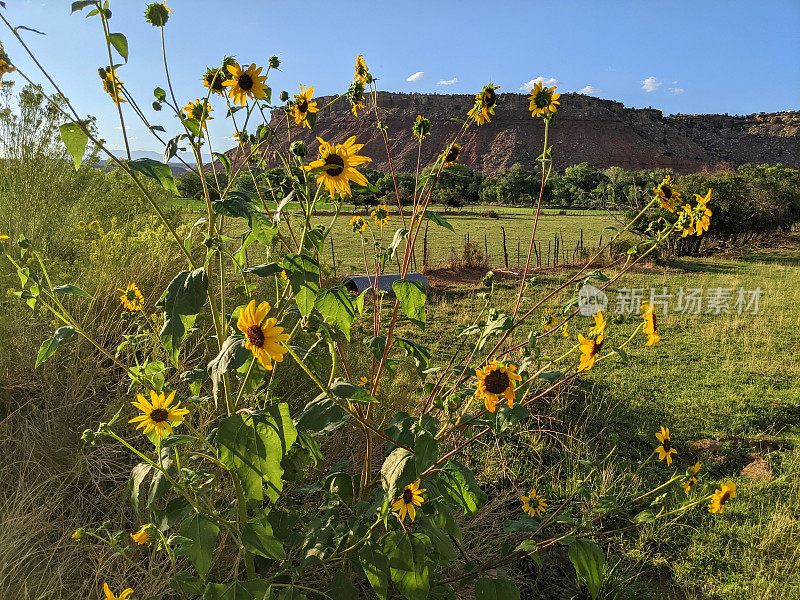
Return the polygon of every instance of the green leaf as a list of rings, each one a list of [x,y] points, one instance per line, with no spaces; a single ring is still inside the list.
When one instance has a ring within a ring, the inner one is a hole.
[[[126,38],[124,34],[120,33],[109,33],[108,39],[111,44],[125,61],[126,63],[128,60],[128,43]]]
[[[255,239],[265,247],[269,248],[278,232],[278,227],[274,224],[272,220],[260,212],[256,211],[252,211],[249,216],[251,230]]]
[[[242,543],[247,551],[265,558],[279,560],[285,559],[285,551],[280,541],[274,537],[271,525],[264,519],[260,519],[252,522],[246,523],[242,530]]]
[[[331,385],[331,393],[338,398],[363,403],[368,403],[376,401],[373,397],[369,395],[365,389],[359,386],[353,384],[346,380],[338,377]]]
[[[425,210],[424,217],[431,220],[436,224],[440,226],[444,227],[455,233],[453,226],[443,217],[437,213],[433,211]]]
[[[79,11],[88,6],[94,5],[96,3],[95,0],[80,0],[72,3],[71,12],[72,13]]]
[[[578,575],[586,585],[593,599],[596,600],[600,593],[603,583],[605,567],[605,559],[603,551],[594,541],[583,538],[577,538],[570,544],[568,554],[569,558],[575,568]]]
[[[495,414],[495,431],[498,435],[502,433],[507,429],[515,425],[519,422],[529,417],[531,413],[527,408],[518,404],[515,408],[511,408],[506,404],[499,405]]]
[[[451,459],[441,469],[433,475],[438,488],[445,498],[463,509],[465,515],[474,515],[477,511],[487,500],[487,495],[478,485],[472,472],[459,462]]]
[[[268,583],[259,579],[252,579],[245,581],[236,581],[222,584],[210,583],[207,586],[201,600],[263,600],[271,597],[266,595],[268,590]]]
[[[71,340],[75,335],[75,328],[68,326],[62,326],[57,329],[51,338],[49,338],[42,343],[39,349],[35,363],[35,369],[39,366],[53,355],[57,350],[61,342]]]
[[[421,345],[408,339],[397,336],[394,339],[393,346],[404,350],[407,356],[411,356],[415,361],[419,376],[424,379],[424,372],[430,367],[431,359],[431,352],[430,348]]]
[[[251,273],[262,278],[272,277],[280,274],[283,269],[283,267],[277,263],[269,263],[267,264],[258,265],[242,269],[247,273]]]
[[[187,556],[192,562],[200,577],[205,580],[211,565],[212,556],[216,547],[219,530],[218,525],[209,517],[203,514],[194,514],[181,524],[180,531],[181,540],[179,546],[176,550],[176,554]]]
[[[435,462],[438,456],[438,443],[434,436],[423,428],[418,434],[416,438],[414,447],[415,453],[414,457],[416,473],[418,474],[422,473]]]
[[[432,565],[431,555],[433,548],[431,541],[426,534],[420,533],[409,534],[402,532],[392,531],[383,540],[385,554],[388,560],[391,578],[405,598],[409,600],[427,600],[430,588],[430,569]]]
[[[350,328],[356,317],[356,307],[351,298],[350,294],[344,286],[338,286],[333,288],[319,290],[316,294],[314,304],[316,308],[326,321],[342,331],[348,341],[350,341]]]
[[[215,157],[221,162],[225,170],[226,175],[230,175],[231,167],[231,163],[229,157],[225,154],[217,152],[214,152],[213,155]]]
[[[484,577],[477,580],[475,584],[475,600],[520,600],[520,591],[513,582],[507,579],[495,579]]]
[[[92,297],[90,294],[74,285],[68,284],[55,286],[52,291],[56,293],[68,295],[74,295],[86,297],[91,299]]]
[[[395,448],[385,460],[382,466],[381,473],[381,480],[382,486],[390,501],[394,500],[405,486],[412,483],[416,478],[416,474],[414,462],[414,455],[404,448]]]
[[[392,288],[397,297],[404,312],[410,320],[422,328],[424,328],[426,320],[425,306],[426,300],[426,293],[425,289],[421,283],[414,281],[402,279],[398,279],[392,284]]]
[[[540,554],[538,545],[535,540],[528,539],[523,541],[515,547],[515,551],[519,551],[524,553],[531,559],[541,567],[543,563]]]
[[[389,563],[385,555],[376,547],[367,545],[358,552],[359,561],[369,582],[376,594],[379,600],[387,600],[388,594],[388,580],[390,576]]]
[[[359,598],[358,590],[353,583],[349,576],[344,572],[338,572],[333,577],[327,591],[327,597],[333,600],[355,600]]]
[[[223,343],[218,355],[208,363],[208,371],[212,380],[214,397],[218,397],[219,389],[224,374],[230,371],[236,370],[243,366],[248,359],[252,357],[252,353],[246,349],[244,337],[228,337]]]
[[[286,256],[282,262],[283,268],[286,272],[299,309],[303,316],[309,315],[315,305],[316,293],[319,289],[319,263],[310,256],[299,254]]]
[[[403,240],[408,236],[409,230],[403,228],[399,228],[394,234],[393,239],[388,248],[390,252],[390,258],[394,260],[398,249]]]
[[[129,479],[129,486],[131,497],[131,502],[137,515],[139,515],[139,498],[141,485],[146,476],[149,474],[152,467],[147,463],[138,463],[132,470]]]
[[[531,533],[537,531],[539,528],[539,524],[535,519],[524,513],[516,519],[512,520],[510,519],[505,521],[503,525],[503,530],[506,532],[520,532]]]
[[[307,596],[296,588],[292,586],[285,588],[280,592],[276,600],[308,600]]]
[[[336,430],[343,426],[349,417],[347,413],[324,394],[323,394],[312,400],[306,404],[304,411],[295,419],[295,425],[298,430],[310,431],[317,434],[328,433]]]
[[[146,158],[142,158],[134,160],[128,161],[127,165],[132,171],[140,173],[150,178],[155,179],[161,184],[163,188],[179,196],[179,194],[169,166],[161,162]]]
[[[177,364],[181,344],[188,330],[193,326],[197,316],[205,303],[209,281],[204,268],[201,267],[192,271],[182,271],[171,281],[157,305],[163,312],[164,323],[159,334],[162,341],[174,364]]]
[[[62,140],[73,160],[76,171],[80,168],[85,153],[89,138],[82,127],[74,122],[62,124],[59,128]]]
[[[205,586],[202,580],[185,572],[180,572],[170,579],[170,587],[174,590],[186,595],[197,596],[203,594]]]
[[[282,476],[284,471],[281,462],[296,439],[297,433],[290,418],[288,404],[283,403],[274,405],[253,414],[235,414],[220,421],[216,438],[219,460],[229,469],[239,476],[248,499],[261,502],[265,497],[274,504],[283,488]]]

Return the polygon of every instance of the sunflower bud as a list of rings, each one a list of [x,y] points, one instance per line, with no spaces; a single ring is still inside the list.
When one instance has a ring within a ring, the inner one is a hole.
[[[273,69],[278,69],[280,65],[280,59],[276,56],[271,56],[268,61],[269,67]]]
[[[293,154],[299,158],[304,158],[308,154],[308,150],[305,143],[301,141],[294,141],[290,146],[290,150]]]
[[[78,528],[71,536],[73,540],[78,541],[82,540],[85,535],[85,530],[82,528]]]
[[[85,442],[94,445],[96,437],[95,431],[91,429],[86,429],[82,434],[81,439]]]
[[[289,99],[289,95],[287,91],[283,90],[285,91],[281,91],[280,96],[279,95],[280,99],[281,102],[285,102]]]
[[[161,27],[165,26],[169,18],[169,16],[172,11],[168,8],[167,8],[165,3],[152,3],[147,6],[145,13],[145,18],[147,22],[156,27]]]
[[[491,270],[487,272],[482,281],[483,286],[487,288],[491,288],[494,282],[494,274]]]

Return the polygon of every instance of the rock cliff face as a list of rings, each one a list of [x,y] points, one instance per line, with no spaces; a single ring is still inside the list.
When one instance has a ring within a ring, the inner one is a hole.
[[[704,115],[682,115],[664,117],[659,110],[626,108],[620,103],[578,94],[563,94],[561,106],[550,129],[555,168],[561,170],[568,166],[585,161],[601,168],[619,166],[628,169],[669,168],[679,173],[687,173],[726,164],[734,167],[746,162],[782,163],[800,169],[800,111],[742,116]],[[387,125],[395,170],[414,171],[417,163],[417,143],[410,130],[418,113],[431,119],[433,131],[422,145],[422,165],[430,164],[462,126],[451,117],[464,118],[473,104],[473,95],[402,94],[378,92],[379,117]],[[479,127],[473,126],[458,140],[463,149],[461,162],[486,174],[499,172],[518,162],[530,168],[541,153],[543,142],[543,121],[529,117],[527,96],[520,94],[501,94],[492,122]],[[350,112],[348,103],[343,99],[319,115],[314,131],[294,127],[292,137],[307,142],[313,155],[317,150],[316,136],[339,143],[352,134],[365,146],[361,153],[372,158],[371,168],[388,170],[383,140],[375,126],[375,112],[360,111],[357,118]],[[271,124],[280,130],[286,127],[282,111],[274,110]],[[267,153],[268,162],[278,164],[275,155]],[[331,98],[316,98],[321,107]]]

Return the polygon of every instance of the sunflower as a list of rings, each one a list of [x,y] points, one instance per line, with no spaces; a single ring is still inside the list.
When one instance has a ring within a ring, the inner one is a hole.
[[[422,494],[427,490],[419,488],[420,482],[419,479],[413,483],[405,486],[403,494],[396,499],[392,505],[392,510],[398,513],[398,517],[402,523],[407,513],[413,523],[416,518],[416,507],[420,506],[425,502]]]
[[[115,70],[107,67],[104,69],[102,68],[98,69],[98,73],[103,83],[104,89],[116,104],[127,102],[122,96],[124,88],[123,83],[117,76]]]
[[[481,92],[476,95],[475,103],[473,107],[468,113],[468,117],[474,119],[478,126],[490,122],[490,116],[494,116],[494,109],[496,105],[497,97],[495,90],[501,86],[495,86],[491,83],[483,87]]]
[[[133,312],[142,311],[144,303],[144,298],[140,290],[133,282],[127,284],[126,289],[118,288],[123,294],[120,298],[121,302],[126,310]]]
[[[202,124],[206,121],[214,119],[210,115],[212,109],[207,99],[196,99],[196,100],[188,104],[183,108],[188,118],[193,119]]]
[[[6,74],[11,73],[17,69],[11,64],[10,59],[6,53],[3,47],[2,42],[0,42],[0,88],[2,85],[2,76]]]
[[[362,233],[365,231],[367,224],[364,218],[360,216],[354,216],[349,220],[349,225],[351,226],[354,233]]]
[[[549,331],[553,328],[556,318],[555,312],[549,308],[545,308],[542,314],[541,319],[541,325],[545,331]]]
[[[681,232],[681,237],[686,237],[696,233],[695,224],[694,211],[690,205],[687,204],[683,206],[683,211],[678,214],[678,218],[675,223],[674,226],[675,231]]]
[[[174,12],[166,6],[166,2],[160,3],[152,3],[147,6],[145,13],[145,20],[155,27],[162,27],[166,25],[170,15]]]
[[[671,179],[671,175],[666,175],[662,182],[657,187],[653,188],[654,193],[655,193],[660,201],[662,207],[674,213],[676,202],[680,200],[682,194],[676,190]]]
[[[712,189],[709,189],[705,197],[694,193],[697,204],[693,212],[694,223],[697,237],[701,236],[703,232],[708,230],[710,223],[710,218],[713,213],[707,206],[707,205],[711,198]]]
[[[142,428],[145,435],[154,430],[159,439],[164,438],[166,433],[172,434],[172,424],[181,424],[189,410],[184,408],[180,408],[180,400],[173,406],[172,404],[177,391],[173,391],[167,398],[164,393],[150,390],[150,402],[141,394],[137,394],[137,400],[131,403],[143,413],[129,420],[129,423],[138,422],[137,429]]]
[[[578,337],[581,354],[578,372],[591,369],[595,363],[598,357],[602,347],[605,335],[601,334],[593,338],[587,338],[579,333]]]
[[[671,465],[672,461],[672,454],[677,454],[677,451],[671,444],[669,429],[661,426],[660,431],[655,434],[655,436],[661,444],[655,450],[658,454],[658,459],[662,460],[666,459],[667,465]]]
[[[361,54],[359,54],[356,61],[356,64],[354,65],[355,69],[354,81],[359,81],[362,85],[370,82],[371,78],[369,74],[369,70]]]
[[[79,528],[71,534],[71,538],[76,541],[81,541],[85,535],[85,531],[83,528]]]
[[[546,117],[555,113],[560,103],[559,99],[561,94],[555,93],[556,87],[554,86],[549,88],[544,86],[542,81],[537,81],[531,91],[529,110],[533,118],[540,117]]]
[[[280,275],[283,280],[287,283],[289,283],[289,279],[287,274],[285,270],[281,270]]]
[[[364,376],[359,379],[358,383],[359,387],[361,387],[369,392],[371,391],[373,382],[374,381]],[[378,393],[380,390],[380,384],[375,387],[375,393]]]
[[[660,341],[660,337],[657,332],[654,308],[649,302],[644,302],[641,307],[641,308],[644,313],[642,316],[644,323],[643,333],[647,336],[646,346],[651,346]]]
[[[229,93],[229,97],[234,99],[234,104],[245,105],[249,97],[258,100],[266,98],[266,92],[267,86],[265,85],[266,77],[260,75],[262,68],[257,66],[253,63],[244,70],[240,65],[235,61],[226,67],[231,76],[231,80],[223,81],[222,85],[230,88]]]
[[[311,101],[313,94],[314,86],[306,88],[301,84],[301,93],[295,96],[295,101],[292,109],[292,113],[295,119],[296,124],[312,129],[308,121],[309,114],[318,112],[317,103]]]
[[[359,109],[364,108],[365,104],[364,83],[360,80],[355,80],[350,86],[345,95],[348,100],[351,104],[351,110],[356,118]]]
[[[443,167],[451,166],[458,161],[461,153],[461,146],[454,142],[443,155],[444,162]]]
[[[230,79],[228,68],[228,66],[235,64],[234,58],[229,56],[224,58],[222,66],[218,68],[207,68],[206,72],[203,78],[203,85],[214,93],[220,95],[224,95],[224,82]]]
[[[536,491],[532,489],[527,496],[522,496],[521,500],[522,502],[522,511],[532,517],[541,516],[547,511],[547,501],[538,495]]]
[[[245,347],[252,352],[266,370],[273,369],[272,361],[283,362],[283,355],[288,351],[281,344],[289,339],[289,334],[283,333],[284,329],[277,325],[277,319],[273,318],[265,319],[271,308],[269,302],[263,301],[256,307],[256,300],[251,300],[247,307],[243,309],[237,322],[238,329],[245,335],[246,341]]]
[[[721,488],[715,491],[708,506],[708,510],[713,514],[719,514],[724,512],[724,508],[729,500],[736,497],[736,484],[730,480],[722,484]]]
[[[146,527],[142,527],[139,531],[130,535],[131,539],[138,545],[142,545],[146,544],[150,542],[152,538],[148,532]]]
[[[682,485],[683,488],[687,496],[690,494],[692,487],[698,483],[697,475],[701,467],[701,464],[698,460],[695,465],[687,469],[687,479]]]
[[[127,588],[121,592],[119,596],[115,596],[109,587],[107,583],[104,583],[103,588],[105,596],[105,600],[127,600],[133,593],[133,588]]]
[[[302,167],[305,171],[320,170],[317,180],[317,185],[324,185],[332,198],[339,192],[340,196],[351,196],[352,192],[349,184],[350,180],[361,186],[367,187],[368,183],[366,179],[355,167],[366,162],[371,162],[370,158],[357,155],[357,153],[365,144],[355,144],[355,136],[351,136],[342,144],[331,144],[318,137],[319,145],[319,159]]]
[[[486,409],[490,412],[495,412],[500,398],[506,398],[511,409],[515,399],[515,381],[522,381],[521,377],[516,372],[516,366],[491,361],[482,369],[476,369],[476,375],[479,380],[475,396],[483,397]]]
[[[374,219],[377,224],[382,227],[386,226],[391,218],[389,210],[385,204],[379,204],[370,214]]]
[[[421,142],[425,137],[431,133],[431,125],[430,120],[420,115],[418,115],[412,128],[413,133]]]
[[[590,333],[596,338],[600,336],[603,336],[607,325],[607,322],[604,317],[602,311],[598,311],[598,312],[594,314],[595,325],[590,329]]]

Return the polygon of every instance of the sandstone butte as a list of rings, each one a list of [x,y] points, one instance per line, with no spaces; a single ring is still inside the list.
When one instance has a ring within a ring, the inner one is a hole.
[[[587,161],[600,169],[618,165],[626,169],[669,168],[680,174],[737,166],[749,162],[778,164],[800,169],[800,111],[731,116],[713,114],[664,116],[660,110],[627,108],[621,103],[579,94],[562,94],[560,107],[550,130],[555,168],[561,171],[568,166]],[[499,94],[495,115],[489,124],[478,127],[473,124],[459,140],[462,147],[461,163],[487,175],[501,172],[518,162],[531,169],[543,149],[543,125],[541,119],[531,119],[526,94]],[[432,134],[425,139],[422,148],[422,166],[429,165],[462,125],[451,117],[464,119],[474,100],[472,95],[378,93],[379,118],[388,128],[394,166],[397,171],[413,172],[417,163],[417,143],[410,130],[419,113],[432,121]],[[351,113],[349,103],[344,98],[320,113],[313,131],[292,125],[292,139],[308,143],[311,157],[316,155],[318,136],[330,142],[341,142],[351,135],[366,145],[360,153],[372,158],[369,167],[385,171],[389,168],[383,141],[375,125],[375,111],[361,110],[357,118]],[[276,108],[271,115],[271,126],[278,131],[286,128],[285,113]],[[269,167],[280,166],[274,150],[266,149],[263,155]],[[323,107],[331,97],[314,98]],[[226,154],[237,163],[236,148]]]

